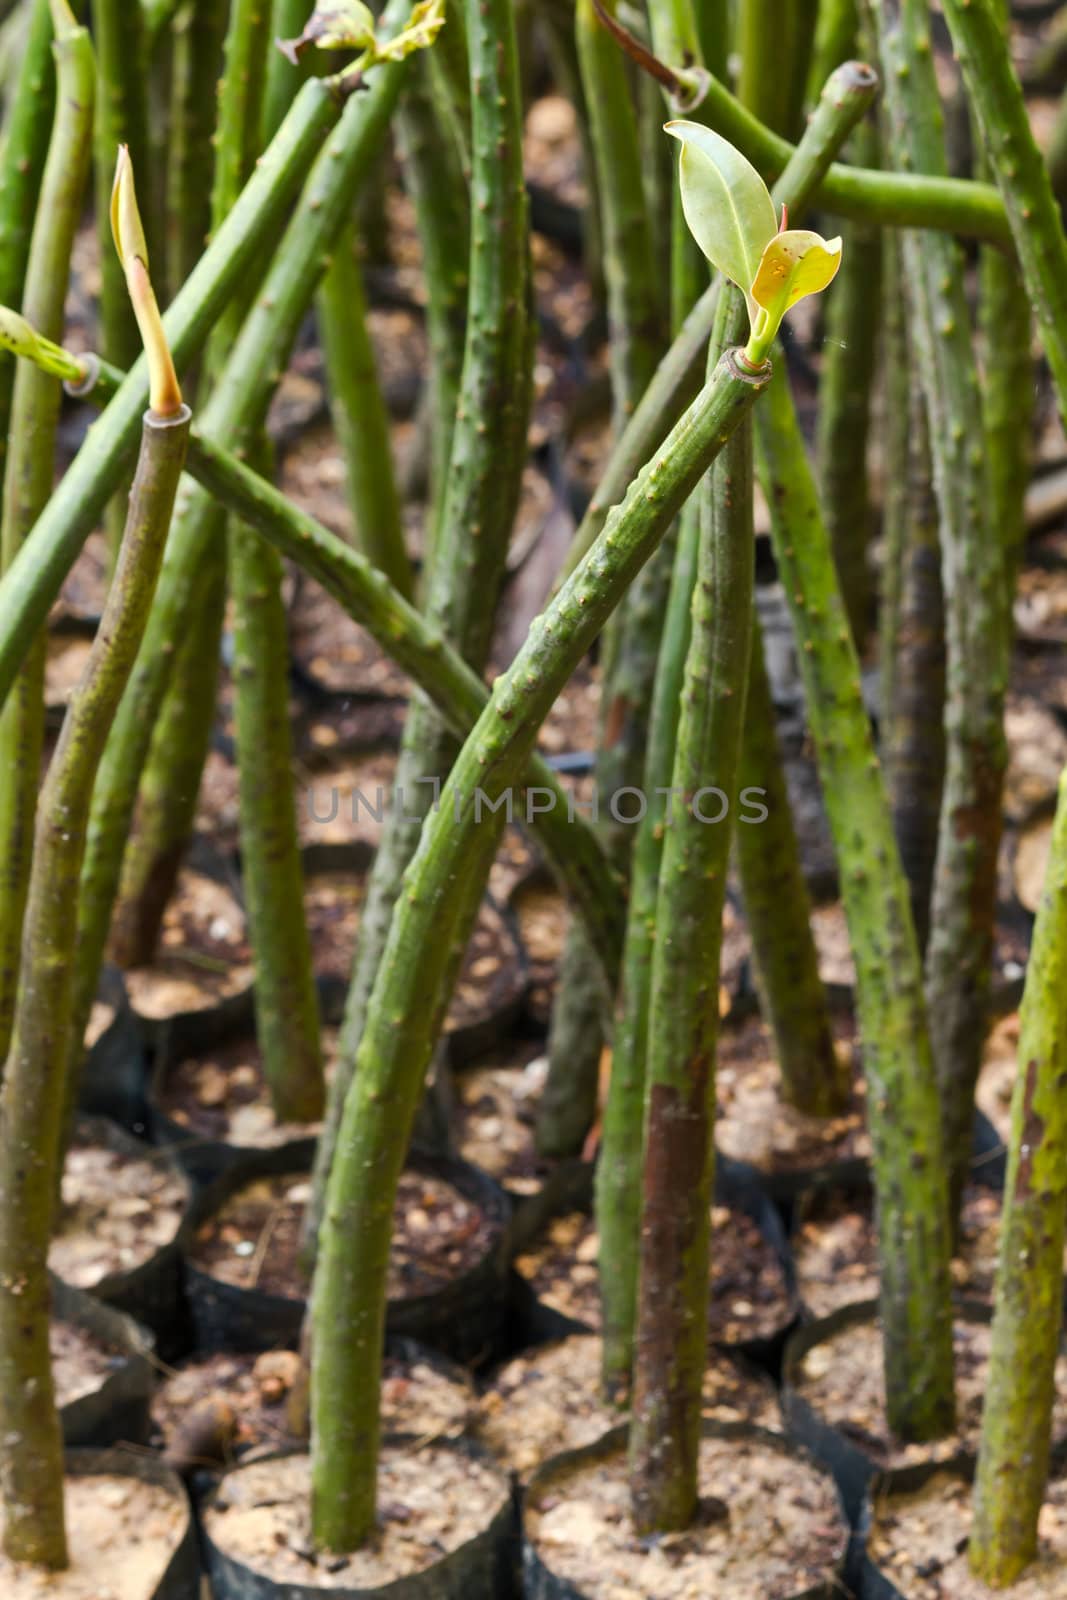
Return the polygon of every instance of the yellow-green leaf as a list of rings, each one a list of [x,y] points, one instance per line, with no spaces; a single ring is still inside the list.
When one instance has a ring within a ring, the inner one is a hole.
[[[840,237],[829,241],[808,230],[788,230],[776,235],[766,246],[752,285],[752,297],[767,314],[768,320],[776,329],[787,311],[801,299],[824,290],[834,278],[840,265],[842,244]]]
[[[754,312],[751,290],[764,250],[777,231],[778,223],[771,196],[758,172],[738,150],[710,129],[688,120],[674,120],[666,125],[666,131],[681,141],[680,181],[683,210],[690,230],[710,263],[745,293],[751,316]]]
[[[65,381],[81,381],[84,376],[84,365],[78,358],[39,334],[20,314],[5,306],[0,306],[0,348],[19,358],[30,360],[42,370]]]
[[[133,171],[127,146],[123,145],[119,149],[112,194],[110,215],[114,241],[121,265],[127,270],[132,259],[139,259],[148,267],[148,252],[136,194]]]
[[[378,62],[401,59],[415,51],[428,47],[433,43],[445,22],[445,0],[420,0],[415,6],[407,24],[394,38],[376,47],[374,53],[374,60]]]

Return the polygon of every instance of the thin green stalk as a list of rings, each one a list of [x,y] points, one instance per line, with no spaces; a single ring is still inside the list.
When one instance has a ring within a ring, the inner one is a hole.
[[[587,105],[600,204],[603,268],[607,293],[612,390],[616,429],[624,425],[653,377],[666,340],[660,312],[661,292],[642,179],[639,131],[625,60],[597,17],[591,0],[579,0],[575,18],[578,55]],[[602,662],[602,689],[597,756],[598,818],[614,862],[626,873],[634,829],[616,818],[612,809],[617,793],[640,786],[643,773],[647,721],[673,552],[669,540],[643,572],[607,631]],[[605,997],[598,964],[580,923],[569,930],[550,1036],[548,1074],[537,1121],[538,1148],[547,1155],[578,1154],[594,1119],[604,1028]]]
[[[467,84],[465,44],[457,24],[463,10],[452,7],[447,24],[434,49],[415,59],[398,112],[397,127],[406,180],[413,198],[423,256],[430,371],[430,519],[424,554],[424,567],[429,567],[447,492],[453,429],[463,364],[470,251],[469,164],[469,127],[449,138],[441,138],[441,124],[457,129],[464,106],[469,121],[469,89],[464,103],[453,91],[452,77],[440,68],[443,40],[455,29],[460,42],[464,89]]]
[[[983,348],[983,410],[988,457],[993,525],[1000,533],[1005,552],[1008,583],[1012,583],[1025,536],[1024,499],[1030,476],[1030,444],[1035,392],[1031,353],[1031,312],[1018,259],[990,247],[981,251],[979,274],[979,319]],[[1009,34],[1010,10],[1008,0],[989,0],[1006,40]],[[990,177],[988,158],[980,156],[980,176]],[[982,132],[976,116],[976,133],[980,145]]]
[[[701,0],[696,9],[696,18],[702,61],[713,74],[722,81],[727,80],[731,40],[731,0]],[[817,96],[830,72],[827,72],[817,86],[814,100]]]
[[[872,588],[870,567],[871,513],[867,457],[881,310],[882,235],[877,228],[851,223],[845,227],[842,266],[827,313],[817,435],[817,457],[820,486],[846,608],[859,651],[862,655],[871,623]],[[869,161],[877,156],[878,138],[873,124],[859,129],[855,141],[857,155]]]
[[[857,972],[857,1005],[864,1057],[881,1264],[881,1309],[889,1425],[901,1439],[931,1439],[952,1431],[954,1416],[947,1182],[942,1158],[938,1092],[926,1020],[921,968],[904,879],[862,695],[859,665],[837,582],[830,545],[788,387],[782,380],[773,385],[757,420],[757,463],[771,515],[774,550],[797,636],[810,725],[840,870],[842,894]]]
[[[762,123],[779,133],[794,137],[801,116],[813,49],[818,0],[765,0],[740,0],[738,25],[739,75],[737,87],[738,98]],[[828,73],[815,86],[820,89]],[[830,70],[839,63],[831,61]]]
[[[57,342],[62,336],[71,253],[84,199],[91,142],[95,67],[89,33],[75,23],[63,0],[55,0],[56,110],[29,252],[23,301],[26,316],[45,337]],[[0,716],[0,1059],[6,1054],[14,1015],[23,915],[29,881],[44,731],[44,636],[33,637],[10,696]],[[9,448],[0,521],[0,568],[9,571],[52,491],[61,390],[58,379],[22,362],[15,375]]]
[[[465,179],[469,182],[471,170],[471,95],[465,7],[457,4],[449,8],[447,25],[424,60],[428,68],[431,81],[431,96],[445,125],[449,130]]]
[[[602,1320],[602,1385],[607,1398],[620,1403],[630,1393],[637,1294],[645,1077],[652,964],[662,852],[670,797],[661,781],[664,774],[673,771],[678,718],[687,654],[700,531],[698,503],[694,499],[682,510],[651,706],[644,783],[649,808],[639,827],[633,853],[630,897],[615,1019],[610,1089],[604,1111],[600,1153],[596,1173],[596,1212],[600,1246],[600,1277]]]
[[[226,596],[225,564],[205,563],[195,606],[196,624],[179,643],[173,679],[152,735],[150,751],[138,791],[135,822],[124,855],[109,944],[111,958],[123,969],[150,962],[157,947],[161,920],[180,873],[211,740],[217,703],[221,637]]]
[[[282,589],[283,569],[280,556],[238,523],[230,523],[225,544],[233,612],[235,729],[239,778],[239,839],[255,980],[255,1023],[263,1073],[277,1121],[314,1121],[323,1113],[325,1089],[310,935],[303,911],[303,879],[292,778],[293,750],[289,711],[288,632]],[[227,43],[226,79],[222,96],[213,213],[223,216],[257,156],[261,137],[266,66],[262,0],[235,0]],[[219,388],[225,387],[224,354],[213,341],[208,353],[209,368],[224,368]],[[263,456],[268,449],[246,433],[241,443]],[[229,309],[234,333],[242,301]]]
[[[7,113],[0,155],[0,302],[12,306],[21,306],[32,231],[53,118],[54,102],[53,29],[49,0],[34,0],[18,81]],[[14,363],[0,360],[0,471],[6,462],[14,372]]]
[[[971,1150],[974,1093],[988,1021],[1003,776],[1007,761],[1003,717],[1009,665],[1009,606],[1004,549],[991,522],[984,430],[961,254],[954,242],[941,234],[921,238],[909,231],[902,242],[905,277],[911,308],[910,328],[928,415],[941,544],[946,638],[946,764],[927,956],[927,981],[931,1035],[938,1075],[953,1215],[958,1207]],[[890,146],[898,165],[935,173],[947,170],[941,111],[930,44],[928,0],[875,0],[873,7],[885,77]]]
[[[63,1507],[63,1450],[49,1355],[50,1295],[47,1266],[59,1172],[65,1077],[69,1052],[78,881],[94,774],[148,615],[185,450],[190,415],[186,409],[173,418],[145,417],[142,451],[130,503],[126,537],[83,679],[72,697],[41,794],[31,887],[27,908],[17,1015],[0,1098],[0,1158],[5,1176],[0,1213],[0,1277],[19,1291],[0,1295],[0,1418],[4,1441],[4,1549],[9,1557],[56,1569],[67,1565]]]
[[[303,911],[303,881],[294,804],[292,738],[288,714],[288,630],[282,594],[283,567],[280,555],[248,529],[234,522],[229,530],[230,584],[234,610],[233,661],[239,782],[239,810],[242,875],[254,963],[256,1035],[274,1113],[279,1122],[311,1122],[321,1117],[325,1102],[318,1008],[308,928]]]
[[[653,953],[645,1093],[646,1113],[632,1424],[630,1431],[630,1485],[634,1527],[642,1536],[687,1528],[696,1514],[702,1383],[707,1359],[710,1221],[714,1166],[715,1057],[719,1022],[718,989],[726,874],[737,795],[751,630],[754,572],[751,421],[745,418],[720,452],[700,492],[701,527],[691,624],[671,786],[681,798],[666,826],[656,918],[660,933]],[[722,293],[709,361],[716,364],[741,299],[733,288]],[[726,805],[727,818],[713,825],[702,801],[711,792],[714,816]]]
[[[172,295],[177,292],[195,266],[212,230],[212,190],[215,161],[214,144],[217,116],[216,86],[221,70],[227,8],[211,0],[191,0],[181,8],[175,23],[170,145],[167,178],[166,233],[167,284]]]
[[[937,831],[945,769],[945,654],[944,599],[941,587],[941,559],[925,403],[916,390],[902,396],[902,428],[906,434],[900,451],[885,458],[900,465],[902,492],[898,511],[886,505],[886,545],[899,563],[899,601],[886,622],[886,644],[894,655],[893,672],[883,708],[883,760],[894,832],[908,884],[919,950],[926,950],[937,849]]]
[[[172,24],[183,0],[140,0],[143,16],[143,23],[146,51],[150,54],[157,47],[164,32]]]
[[[368,311],[361,264],[357,258],[354,233],[349,228],[339,240],[316,300],[328,375],[334,425],[346,463],[350,504],[357,544],[403,595],[410,597],[414,587],[411,564],[404,542],[403,520],[392,455],[390,424],[378,377],[376,358],[367,321]]]
[[[637,470],[697,391],[719,291],[713,283],[690,311],[613,450],[564,563],[559,581],[571,574],[598,537],[612,505],[620,501]],[[849,132],[868,108],[877,89],[877,79],[870,69],[857,63],[846,63],[831,76],[802,138],[773,192],[777,204],[787,203],[794,219],[813,202],[830,159],[825,152],[840,149],[842,125]]]
[[[55,598],[87,535],[91,532],[136,451],[139,423],[148,399],[147,367],[139,361],[93,431],[91,447],[80,452],[34,527],[16,561],[0,583],[0,704],[5,700],[22,659]],[[347,95],[335,82],[316,80],[305,85],[277,139],[262,159],[226,222],[163,320],[177,366],[184,369],[196,358],[221,311],[268,240],[275,236],[299,185],[344,108]]]
[[[662,776],[673,768],[675,731],[688,638],[690,595],[696,559],[696,528],[683,521],[667,609],[650,717],[649,745],[644,784],[650,808],[638,831],[633,862],[631,902],[616,1017],[611,1085],[605,1112],[596,1201],[601,1248],[601,1292],[603,1327],[603,1383],[610,1397],[628,1390],[632,1365],[636,1294],[647,1020],[663,827],[666,815]],[[775,190],[775,199],[798,215],[823,172],[875,94],[874,74],[847,66],[831,80],[792,163]],[[636,472],[627,463],[632,448],[654,449],[673,410],[672,400],[691,361],[690,349],[699,328],[706,348],[711,323],[704,324],[718,291],[714,286],[701,298],[661,365],[609,465],[593,505],[606,507],[625,492],[626,478],[617,485],[615,471]],[[603,528],[603,513],[593,507],[582,528],[593,538]],[[649,406],[665,374],[669,374],[655,413]],[[584,537],[580,531],[571,553]]]
[[[946,0],[943,7],[970,98],[983,131],[985,153],[999,189],[1017,251],[1026,289],[1055,385],[1061,418],[1067,420],[1067,239],[1046,167],[1034,140],[1023,95],[1013,67],[1001,25],[1001,15],[985,0]]]
[[[934,489],[926,406],[920,387],[913,382],[898,237],[886,237],[886,456],[883,525],[883,588],[880,615],[881,640],[882,758],[895,835],[908,884],[913,921],[921,951],[927,947],[945,764],[945,635],[937,503]]]
[[[858,18],[857,0],[820,0],[811,64],[809,69],[807,99],[814,102],[830,73],[855,53],[857,42]]]
[[[349,99],[341,125],[316,164],[258,298],[203,413],[203,430],[229,446],[248,449],[260,435],[274,389],[325,264],[325,257],[343,223],[361,177],[377,153],[400,87],[404,62],[376,70],[365,91]],[[97,783],[82,886],[77,1016],[86,1019],[92,1004],[139,779],[163,697],[169,685],[177,644],[190,627],[201,572],[220,533],[221,515],[210,498],[194,488],[183,490],[147,636],[116,721]],[[407,16],[407,0],[392,0],[392,20]],[[301,98],[322,88],[315,79],[301,91]],[[242,196],[230,218],[245,204]]]
[[[379,1395],[386,1284],[395,1193],[433,1044],[431,1014],[449,963],[459,895],[449,892],[479,860],[486,824],[485,806],[474,791],[497,803],[519,777],[532,751],[538,727],[576,666],[765,381],[725,357],[701,395],[652,462],[642,471],[590,557],[536,623],[511,667],[496,680],[490,703],[463,748],[442,795],[441,808],[429,816],[397,904],[345,1107],[323,1220],[312,1297],[313,1502],[319,1539],[330,1548],[350,1549],[373,1530],[379,1427]]]
[[[782,1099],[808,1116],[827,1117],[841,1112],[849,1097],[849,1078],[844,1062],[838,1059],[832,1034],[826,991],[819,972],[818,955],[811,928],[811,904],[803,870],[777,734],[775,709],[767,675],[759,617],[754,613],[739,791],[757,796],[765,815],[758,823],[740,811],[736,839],[745,915],[752,939],[754,974],[763,1013],[772,1029],[780,1071]]]
[[[121,145],[129,148],[135,171],[148,172],[147,151],[146,59],[143,22],[140,6],[124,0],[93,0],[92,17],[97,66],[95,141],[96,218],[99,240],[109,240],[111,195],[116,151]],[[101,248],[100,317],[103,355],[120,365],[131,365],[141,348],[120,263],[111,248]],[[145,212],[150,248],[155,239],[150,205]]]
[[[472,106],[471,259],[466,343],[447,492],[427,589],[426,614],[476,670],[484,668],[525,462],[532,362],[529,298],[527,206],[522,167],[522,111],[511,0],[470,0],[466,11]],[[318,1144],[309,1219],[313,1230],[320,1215],[343,1108],[365,1024],[366,1010],[403,873],[419,840],[420,817],[430,807],[433,781],[442,779],[454,752],[453,740],[421,695],[410,706],[396,779],[409,803],[391,810],[368,887],[324,1128]],[[315,1537],[329,1545],[327,1494]]]
[[[784,1100],[811,1115],[828,1115],[841,1109],[848,1096],[848,1079],[837,1059],[811,925],[810,906],[776,733],[776,718],[765,667],[759,617],[754,615],[746,699],[747,711],[742,748],[742,784],[762,791],[766,817],[755,835],[748,824],[738,829],[737,852],[745,911],[752,940],[754,969],[762,1009],[774,1035]],[[773,24],[763,0],[747,0],[755,29],[742,6],[741,24],[748,61],[737,90],[742,103],[755,110],[752,95],[766,103],[770,120],[779,131],[790,132],[800,121],[815,30],[815,14],[808,0],[795,0]],[[832,325],[848,295],[839,286],[826,313]],[[845,249],[844,273],[857,270]],[[862,122],[852,142],[863,140]],[[865,483],[865,459],[860,482]]]
[[[199,564],[197,581],[204,596],[181,631],[168,689],[142,772],[129,775],[138,792],[136,815],[126,842],[114,918],[113,958],[125,966],[152,961],[163,919],[193,827],[202,773],[215,720],[222,625],[220,592],[226,587],[227,546],[223,518],[215,511],[211,540]],[[222,226],[254,166],[259,151],[267,40],[263,24],[263,0],[234,0],[224,43],[225,68],[217,96],[207,97],[207,83],[200,82],[200,95],[218,103],[218,124],[212,141],[213,173],[210,196],[210,226],[213,234]],[[209,340],[204,363],[204,386],[211,386],[225,367],[266,266],[265,262],[252,271],[224,311]],[[185,538],[187,502],[183,496],[174,542]]]
[[[998,1588],[1012,1584],[1038,1552],[1038,1522],[1048,1476],[1055,1379],[1063,1311],[1064,1247],[1067,1198],[1067,1036],[1062,1002],[1067,981],[1067,774],[1061,780],[1049,860],[1027,968],[1000,1234],[990,1366],[986,1385],[969,1554],[972,1568],[982,1581]]]
[[[264,143],[269,143],[288,116],[297,94],[310,72],[310,63],[306,57],[296,66],[277,49],[271,49],[268,54],[263,114]],[[309,15],[308,0],[273,0],[270,16],[270,36],[271,40],[296,38],[300,35]]]
[[[598,21],[591,0],[578,0],[575,16],[577,50],[587,105],[601,212],[604,271],[608,302],[609,347],[616,426],[628,420],[651,378],[662,354],[665,336],[658,309],[658,270],[642,182],[640,140],[629,75],[618,47]]]

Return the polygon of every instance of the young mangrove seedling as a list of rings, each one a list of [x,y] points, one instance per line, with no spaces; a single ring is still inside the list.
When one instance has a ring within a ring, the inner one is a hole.
[[[183,404],[151,285],[128,156],[122,152],[111,210],[118,252],[147,352],[151,408],[143,420],[142,443],[118,565],[82,680],[73,693],[38,803],[34,856],[24,924],[14,1029],[0,1096],[0,1283],[0,1432],[3,1442],[4,1549],[10,1557],[55,1569],[68,1564],[63,1505],[63,1453],[49,1354],[50,1291],[46,1267],[62,1159],[65,1088],[72,1011],[78,887],[92,788],[107,733],[145,630],[184,458],[191,414]]]
[[[634,1526],[644,1535],[689,1527],[697,1507],[702,1383],[706,1364],[710,1250],[709,1226],[714,1168],[715,1063],[723,907],[731,834],[729,824],[709,828],[699,801],[705,785],[724,795],[731,815],[736,801],[749,667],[754,571],[751,420],[746,417],[726,444],[701,488],[701,524],[691,631],[676,741],[672,793],[685,797],[665,835],[656,918],[662,932],[654,947],[649,1018],[640,1268],[630,1458]],[[667,129],[683,142],[679,184],[686,218],[704,254],[745,296],[751,334],[742,359],[759,371],[788,308],[831,282],[840,263],[840,240],[828,245],[816,234],[779,228],[773,200],[758,173],[734,148],[699,125],[674,122]],[[708,358],[711,371],[744,323],[737,294],[723,291]]]
[[[753,371],[765,364],[785,314],[804,297],[823,291],[837,274],[841,258],[841,238],[827,241],[811,230],[789,229],[787,207],[779,222],[769,190],[754,167],[730,143],[700,123],[679,119],[666,123],[666,130],[681,142],[680,181],[686,220],[710,263],[744,293],[751,326],[743,357]]]

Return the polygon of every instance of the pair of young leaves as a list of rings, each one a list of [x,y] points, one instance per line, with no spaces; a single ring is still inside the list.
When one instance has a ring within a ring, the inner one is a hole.
[[[745,357],[755,367],[766,359],[786,312],[802,298],[823,291],[835,276],[841,261],[841,239],[827,241],[814,232],[780,227],[772,198],[760,175],[736,148],[705,126],[685,119],[667,123],[666,131],[681,141],[680,181],[683,209],[690,230],[711,264],[745,294],[750,320],[750,338]]]
[[[362,0],[319,0],[302,34],[295,40],[277,42],[294,65],[306,50],[314,46],[329,50],[353,50],[361,52],[352,69],[358,73],[391,60],[397,60],[432,43],[445,21],[445,0],[418,0],[406,26],[391,39],[380,41],[376,35],[374,14]]]

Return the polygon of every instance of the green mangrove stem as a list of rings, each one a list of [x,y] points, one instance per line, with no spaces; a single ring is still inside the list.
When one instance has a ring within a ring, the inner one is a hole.
[[[1052,372],[1061,416],[1067,426],[1067,237],[1046,166],[1034,140],[1022,91],[1014,70],[999,16],[987,0],[946,0],[943,8],[970,98],[983,133],[984,150],[1001,195],[1042,344]]]
[[[95,64],[89,34],[57,7],[55,115],[28,258],[23,302],[26,318],[49,340],[61,339],[72,249],[83,206],[91,145]],[[6,1055],[15,1007],[23,914],[29,881],[44,732],[44,636],[38,632],[27,641],[28,648],[12,692],[0,715],[0,1057]],[[61,391],[58,379],[23,361],[15,374],[9,448],[0,521],[0,569],[9,572],[52,492]]]
[[[338,242],[316,301],[329,380],[332,418],[346,463],[350,504],[357,545],[407,598],[415,590],[411,564],[404,542],[403,520],[393,461],[390,423],[379,381],[375,353],[367,321],[367,304],[361,262],[357,259],[354,233],[348,228]]]
[[[71,699],[40,797],[32,879],[26,913],[17,1016],[0,1099],[0,1158],[5,1176],[0,1206],[0,1279],[11,1288],[0,1297],[0,1407],[5,1459],[1,1482],[5,1508],[4,1549],[11,1558],[60,1569],[67,1561],[63,1506],[63,1451],[49,1356],[50,1292],[47,1269],[61,1156],[65,1078],[70,1046],[78,884],[93,782],[107,733],[144,630],[169,525],[188,432],[189,414],[185,409],[174,418],[145,417],[142,451],[130,502],[127,530],[99,629],[83,677]]]
[[[909,231],[901,244],[912,313],[910,327],[927,409],[941,543],[946,640],[946,765],[927,953],[929,1020],[941,1096],[945,1155],[955,1216],[971,1152],[974,1092],[988,1021],[997,879],[996,863],[1002,823],[1001,792],[1007,754],[1003,720],[1010,651],[1010,615],[1003,544],[990,522],[990,497],[980,395],[960,249],[945,235],[921,237]],[[872,7],[884,67],[890,146],[899,165],[935,173],[946,170],[943,124],[929,39],[930,16],[927,0],[876,0]]]
[[[710,1223],[714,1167],[715,1063],[719,1018],[718,987],[726,877],[732,831],[728,819],[735,815],[750,643],[754,573],[751,421],[744,418],[718,456],[700,491],[701,530],[671,788],[680,798],[665,831],[656,919],[660,931],[653,952],[645,1092],[646,1111],[630,1462],[631,1503],[635,1529],[643,1535],[687,1528],[696,1510],[702,1386],[707,1359]],[[732,287],[723,294],[708,357],[713,371],[741,298]],[[702,805],[708,793],[714,795],[715,826]]]
[[[974,1513],[969,1551],[972,1570],[986,1583],[998,1588],[1012,1584],[1037,1553],[1038,1520],[1048,1475],[1055,1378],[1063,1310],[1064,1243],[1067,1208],[1067,1040],[1062,1000],[1067,979],[1067,774],[1061,780],[1050,854],[1026,975],[997,1268],[992,1343],[974,1495]]]
[[[54,104],[53,27],[49,0],[34,0],[17,83],[6,115],[3,142],[0,148],[0,302],[9,306],[21,306],[32,231],[53,118]],[[0,364],[0,469],[6,461],[15,365],[2,360]]]
[[[827,533],[788,385],[774,382],[757,419],[757,463],[771,515],[774,551],[797,637],[810,724],[840,870],[841,889],[857,971],[857,1004],[863,1049],[879,1231],[882,1321],[889,1419],[893,1431],[904,1439],[936,1438],[952,1430],[954,1414],[947,1182],[942,1159],[938,1092],[926,1020],[920,961],[908,899],[862,693],[859,664],[840,593]]]

